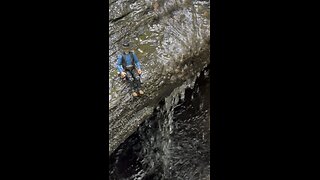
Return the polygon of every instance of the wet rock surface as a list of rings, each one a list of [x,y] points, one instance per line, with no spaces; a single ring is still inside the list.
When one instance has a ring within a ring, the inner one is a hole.
[[[185,82],[193,81],[197,74],[201,71],[209,64],[210,44],[210,20],[208,15],[210,7],[209,1],[171,0],[164,1],[158,0],[109,0],[109,90],[109,155],[135,131],[143,121],[150,118],[154,113],[154,108],[165,98],[170,96],[174,90],[182,86]],[[143,74],[143,88],[145,95],[134,99],[129,92],[128,84],[124,83],[118,78],[115,66],[117,54],[121,53],[121,42],[125,39],[130,40],[134,50],[141,62]]]
[[[150,179],[155,180],[165,179],[198,180],[205,180],[210,179],[210,84],[209,67],[202,71],[194,82],[186,83],[182,86],[176,89],[155,108],[151,117],[144,121],[134,133],[111,154],[109,166],[109,179],[114,180],[146,180]]]

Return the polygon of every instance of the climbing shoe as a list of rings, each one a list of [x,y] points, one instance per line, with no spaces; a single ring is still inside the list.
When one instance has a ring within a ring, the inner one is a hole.
[[[133,92],[132,95],[133,96],[135,97],[139,95],[135,92]]]
[[[143,95],[145,93],[141,90],[139,90],[139,94]]]

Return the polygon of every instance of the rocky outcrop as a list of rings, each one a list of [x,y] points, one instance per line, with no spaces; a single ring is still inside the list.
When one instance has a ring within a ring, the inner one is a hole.
[[[152,179],[156,180],[165,179],[188,179],[207,180],[210,174],[210,66],[199,73],[194,80],[191,79],[183,83],[183,85],[176,89],[167,97],[162,100],[154,110],[151,117],[143,121],[134,133],[127,138],[109,157],[109,180],[130,179]]]
[[[165,1],[157,0],[155,9],[155,0],[133,0],[125,1],[115,0],[109,2],[109,87],[109,155],[129,136],[136,130],[143,121],[151,116],[154,109],[162,99],[169,95],[175,88],[179,87],[186,81],[193,78],[199,72],[209,63],[210,45],[210,22],[208,14],[210,7],[207,1],[171,0]],[[143,76],[143,88],[145,92],[144,96],[134,99],[128,92],[128,85],[120,80],[117,75],[115,67],[117,53],[120,53],[120,44],[125,39],[129,39],[134,49],[142,64]]]

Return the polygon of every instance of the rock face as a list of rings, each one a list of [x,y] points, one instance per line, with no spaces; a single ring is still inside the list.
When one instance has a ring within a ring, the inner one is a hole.
[[[109,180],[146,180],[150,179],[154,180],[175,179],[187,180],[186,179],[206,180],[210,179],[210,84],[210,68],[205,68],[197,77],[195,81],[184,82],[183,85],[173,91],[168,97],[164,98],[154,110],[152,116],[144,121],[135,132],[126,139],[109,157]]]
[[[166,97],[170,95],[175,89],[196,76],[198,72],[202,71],[209,63],[210,45],[210,22],[208,14],[210,7],[208,1],[174,0],[158,1],[150,0],[109,0],[109,85],[109,155],[123,142],[132,134],[136,131],[140,124],[151,116],[155,107]],[[128,84],[121,82],[117,75],[115,67],[117,54],[121,53],[121,42],[125,39],[130,40],[134,50],[141,62],[143,74],[143,89],[146,95],[133,99],[129,92]],[[157,3],[157,9],[153,6]]]

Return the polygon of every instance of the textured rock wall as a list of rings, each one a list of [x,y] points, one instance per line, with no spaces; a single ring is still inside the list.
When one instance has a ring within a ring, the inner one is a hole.
[[[159,1],[149,0],[118,0],[114,1],[109,1],[109,70],[109,155],[129,136],[133,133],[144,120],[151,116],[154,108],[163,98],[169,95],[176,88],[180,86],[186,81],[202,70],[209,63],[210,45],[210,28],[209,11],[210,7],[208,1],[175,0]],[[146,95],[134,100],[128,92],[128,85],[120,81],[117,75],[115,67],[116,57],[121,51],[121,42],[125,39],[130,40],[134,50],[141,62],[143,73],[143,87]]]

